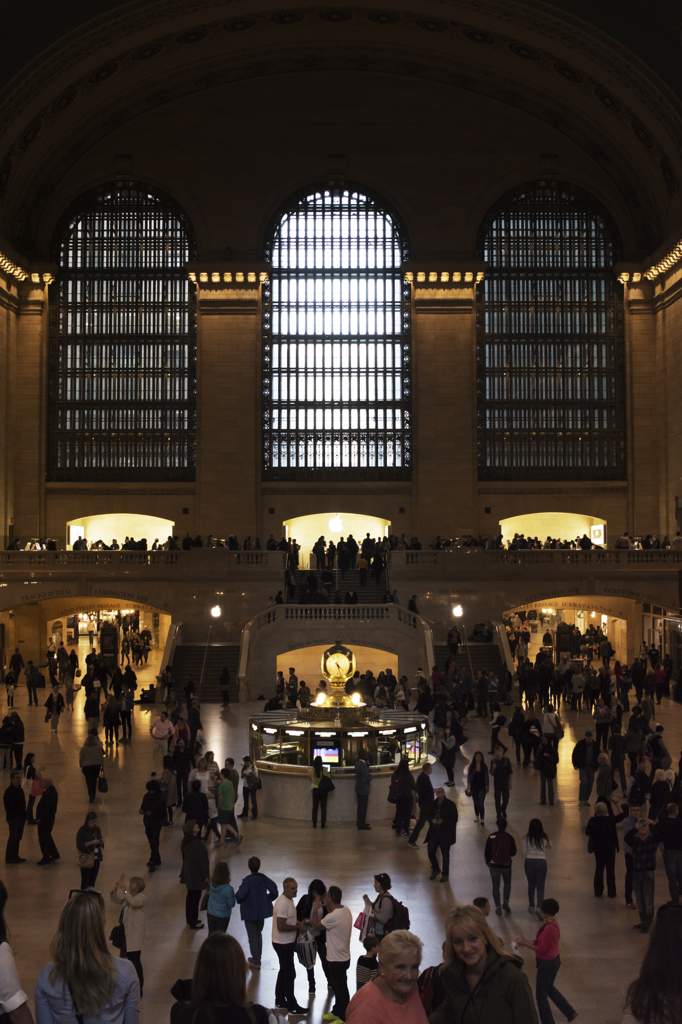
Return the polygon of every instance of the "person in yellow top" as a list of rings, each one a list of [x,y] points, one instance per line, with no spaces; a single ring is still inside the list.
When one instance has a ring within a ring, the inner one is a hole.
[[[319,755],[314,758],[313,766],[310,773],[312,782],[312,821],[313,827],[317,827],[318,807],[321,814],[321,828],[326,827],[327,796],[330,790],[331,778],[329,770],[327,766],[323,764],[321,756]],[[320,785],[323,778],[329,780]]]

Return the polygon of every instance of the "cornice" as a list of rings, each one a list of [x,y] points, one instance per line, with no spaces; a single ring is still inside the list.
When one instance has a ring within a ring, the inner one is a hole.
[[[202,317],[210,316],[255,316],[258,312],[260,304],[260,287],[269,280],[269,267],[267,263],[242,261],[218,262],[214,261],[204,262],[197,261],[186,265],[190,281],[196,286],[199,312]]]

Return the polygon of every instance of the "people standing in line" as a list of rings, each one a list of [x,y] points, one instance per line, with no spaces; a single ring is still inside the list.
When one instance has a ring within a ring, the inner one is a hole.
[[[293,901],[297,894],[298,884],[294,878],[288,877],[283,880],[283,892],[276,900],[273,907],[272,936],[272,944],[279,961],[279,967],[275,989],[275,1008],[286,1011],[290,1016],[305,1016],[309,1011],[298,1004],[295,994],[295,942],[298,934],[304,934],[307,928],[306,924],[297,920],[296,909]]]
[[[44,704],[48,714],[46,719],[50,721],[51,731],[53,734],[57,734],[61,714],[64,710],[65,704],[64,699],[56,684]]]
[[[320,789],[320,783],[323,777],[331,778],[328,767],[323,764],[321,756],[317,755],[314,759],[312,768],[310,773],[312,788],[312,821],[313,827],[317,828],[318,809],[321,817],[321,827],[326,828],[326,813],[328,792],[326,788]]]
[[[167,820],[164,824],[173,825],[173,809],[178,803],[178,792],[176,776],[174,769],[172,756],[166,754],[163,759],[163,769],[160,784],[160,790],[164,794],[167,813]]]
[[[191,1001],[177,1001],[171,1009],[170,1024],[196,1024],[200,1021],[215,1024],[219,1021],[228,1021],[232,1024],[267,1024],[274,1018],[265,1007],[251,1002],[246,990],[247,965],[240,944],[232,936],[220,932],[209,935],[199,949],[191,985]]]
[[[145,831],[150,847],[150,857],[147,865],[149,873],[154,873],[157,867],[161,866],[161,862],[159,846],[161,830],[166,821],[167,815],[165,797],[157,779],[151,779],[146,784],[146,792],[142,800],[139,812],[143,817]]]
[[[95,802],[97,790],[97,783],[102,767],[104,759],[104,749],[95,730],[90,730],[79,753],[79,764],[85,779],[90,803]]]
[[[619,849],[618,838],[616,828],[616,818],[609,812],[607,804],[601,801],[596,803],[594,816],[590,818],[584,832],[588,836],[595,858],[594,891],[595,897],[602,897],[604,890],[604,871],[606,871],[607,885],[607,894],[609,898],[616,898],[615,863],[615,856]]]
[[[536,913],[541,920],[539,908],[544,896],[547,871],[546,850],[551,848],[551,844],[540,819],[534,818],[529,822],[528,831],[522,841],[522,855],[524,859],[524,868],[528,884],[528,909],[531,914]]]
[[[25,741],[25,732],[24,723],[16,711],[12,711],[9,716],[11,720],[12,730],[12,753],[10,756],[10,767],[12,763],[11,757],[13,753],[15,766],[18,770],[22,770],[23,749]]]
[[[671,903],[682,903],[682,820],[677,803],[671,802],[667,805],[665,815],[659,817],[655,832],[655,836],[663,846],[663,860],[669,887]]]
[[[262,955],[262,933],[265,919],[273,916],[273,903],[279,895],[277,886],[274,881],[260,871],[262,861],[257,857],[251,857],[248,861],[249,875],[243,879],[235,895],[236,900],[240,907],[240,914],[246,930],[250,949],[249,965],[255,970],[260,970]]]
[[[558,753],[549,735],[543,735],[535,754],[534,767],[539,771],[541,784],[540,795],[540,804],[545,805],[548,796],[550,806],[554,805],[554,780],[557,773]]]
[[[139,980],[132,963],[111,956],[105,935],[104,901],[100,894],[88,889],[74,894],[62,910],[57,931],[50,948],[53,961],[43,968],[38,977],[35,993],[36,1021],[40,1024],[60,1024],[77,1019],[77,1014],[98,1021],[120,1021],[126,1024],[140,1024]]]
[[[489,773],[482,752],[476,750],[469,766],[467,776],[467,796],[472,796],[476,820],[483,826],[484,818],[485,797],[489,790]]]
[[[163,758],[168,752],[169,739],[173,732],[173,724],[169,721],[167,710],[161,712],[159,717],[153,721],[150,727],[150,734],[153,740],[153,750],[152,754],[154,771],[154,776],[163,762]]]
[[[432,770],[432,764],[426,761],[423,765],[420,773],[416,780],[418,811],[418,818],[406,845],[414,849],[418,849],[417,841],[423,827],[427,820],[427,814],[433,804],[434,796],[434,789],[430,777]]]
[[[195,821],[189,818],[183,825],[183,839],[181,844],[182,864],[182,880],[187,890],[185,907],[186,921],[188,927],[195,930],[203,928],[205,924],[199,920],[198,914],[202,891],[206,889],[210,882],[210,874],[208,853],[200,838],[200,825]]]
[[[320,879],[313,879],[309,885],[307,893],[300,898],[296,906],[297,920],[305,923],[315,940],[317,947],[317,953],[326,979],[328,984],[326,948],[326,933],[319,922],[314,927],[311,920],[316,898],[322,899],[326,894],[327,888],[324,882]],[[308,978],[308,994],[316,994],[315,967],[314,966],[307,968]],[[320,908],[320,916],[324,916],[327,911],[323,902]]]
[[[22,787],[23,775],[21,771],[15,770],[10,773],[10,783],[3,795],[3,799],[8,830],[8,837],[5,856],[5,864],[12,864],[25,863],[26,858],[20,857],[19,849],[26,821],[26,801],[24,792]]]
[[[499,743],[494,746],[494,755],[489,766],[489,771],[493,778],[494,794],[497,817],[505,817],[513,782],[513,771],[510,759],[504,755],[504,747]]]
[[[58,794],[51,775],[44,775],[42,779],[43,791],[36,812],[36,818],[38,822],[38,836],[42,857],[37,863],[42,866],[61,859],[59,853],[52,837],[52,832],[55,822],[58,803]]]
[[[411,816],[413,804],[413,795],[416,790],[416,784],[409,770],[409,760],[403,756],[392,774],[389,792],[395,800],[395,813],[392,826],[398,836],[409,837]]]
[[[342,904],[342,890],[337,886],[330,886],[325,896],[315,895],[311,919],[312,929],[322,928],[326,935],[326,947],[327,979],[333,990],[335,999],[331,1012],[344,1022],[346,1017],[346,1012],[350,999],[347,980],[347,973],[351,962],[350,945],[353,923],[353,919],[350,909]],[[326,914],[321,916],[324,907]]]
[[[207,909],[208,930],[209,934],[218,931],[226,932],[229,926],[231,914],[236,902],[234,890],[230,883],[231,879],[229,865],[227,861],[218,860],[214,867],[209,886],[209,893]]]
[[[103,856],[102,851],[104,844],[98,822],[98,814],[91,810],[86,816],[83,826],[78,830],[76,838],[76,846],[78,850],[81,875],[81,890],[94,888]]]
[[[258,770],[255,764],[248,755],[242,758],[241,776],[242,784],[243,809],[240,818],[248,818],[249,810],[249,799],[251,802],[251,820],[256,820],[258,816],[257,793],[259,785],[259,779]]]
[[[422,952],[422,942],[417,936],[406,930],[398,930],[385,938],[381,943],[378,951],[377,974],[366,983],[359,986],[348,1007],[346,1018],[347,1024],[383,1024],[388,1021],[399,1021],[403,1024],[427,1024],[427,1015],[421,1001],[418,985]]]
[[[458,811],[455,803],[446,799],[445,788],[439,787],[434,790],[435,801],[433,800],[426,816],[429,823],[429,828],[427,834],[427,852],[431,866],[430,880],[434,880],[441,873],[440,882],[444,883],[449,880],[450,858],[450,851],[456,840],[456,833],[458,818]],[[439,849],[441,853],[442,868],[438,863],[437,853]]]
[[[536,999],[540,1016],[540,1024],[554,1024],[554,1018],[549,1003],[550,999],[569,1022],[576,1019],[578,1012],[568,1002],[555,986],[555,982],[561,963],[559,955],[559,946],[560,930],[556,918],[560,908],[556,900],[549,898],[542,901],[539,909],[543,923],[539,929],[534,940],[528,940],[521,936],[517,937],[516,942],[518,946],[524,946],[533,950],[536,955],[537,972],[536,979]]]
[[[43,769],[39,769],[34,765],[35,754],[29,751],[24,758],[23,772],[24,778],[30,780],[32,784],[31,793],[28,799],[26,813],[26,823],[37,825],[37,820],[34,816],[34,807],[36,798],[42,794],[42,777],[41,773]]]
[[[497,820],[497,831],[490,834],[487,839],[484,851],[484,858],[489,869],[492,883],[493,895],[497,915],[501,916],[503,910],[507,913],[512,912],[509,903],[511,891],[512,869],[512,858],[516,855],[517,851],[515,840],[507,831],[507,819],[500,816]],[[500,895],[500,881],[503,881],[503,893],[501,902]]]
[[[528,980],[520,967],[519,958],[505,954],[501,940],[491,929],[482,913],[474,906],[462,906],[449,912],[446,919],[446,939],[444,945],[444,961],[439,975],[446,995],[442,1003],[429,1017],[429,1024],[450,1024],[467,1021],[467,1017],[477,1024],[538,1024],[536,1008]]]
[[[355,790],[357,802],[357,812],[356,825],[358,829],[367,830],[372,827],[366,821],[366,817],[369,797],[371,790],[371,777],[368,764],[366,758],[366,753],[362,747],[355,763],[354,769],[356,778],[355,785]]]
[[[372,902],[366,894],[362,897],[365,905],[365,913],[371,914],[373,921],[373,928],[374,934],[381,939],[386,933],[386,926],[394,914],[394,906],[393,901],[389,894],[392,885],[390,876],[384,872],[374,876],[373,888],[377,895]]]
[[[590,800],[597,764],[598,749],[594,741],[592,732],[588,729],[582,739],[575,744],[572,754],[572,762],[574,769],[578,771],[580,780],[579,791],[579,806],[589,806]]]
[[[656,853],[659,841],[653,832],[654,822],[642,816],[637,822],[635,827],[624,836],[625,843],[631,848],[633,857],[633,889],[640,921],[632,927],[647,935],[653,920],[656,858]]]
[[[138,977],[141,997],[143,993],[144,975],[141,960],[141,952],[145,937],[145,911],[146,899],[144,879],[138,876],[131,876],[126,886],[125,873],[121,873],[110,894],[110,901],[123,907],[120,917],[120,923],[123,928],[122,944],[120,948],[120,957],[129,960],[133,965]]]
[[[630,984],[627,993],[623,1024],[674,1024],[682,1018],[682,973],[679,968],[682,951],[682,915],[676,906],[664,903],[658,909],[649,941],[641,966],[638,978]]]

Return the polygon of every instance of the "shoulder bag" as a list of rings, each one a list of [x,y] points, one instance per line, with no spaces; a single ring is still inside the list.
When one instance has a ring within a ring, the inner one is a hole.
[[[335,786],[330,776],[323,772],[322,776],[319,781],[318,786],[318,791],[321,793],[328,793],[334,790]]]
[[[105,775],[103,766],[102,766],[99,773],[98,782],[98,791],[104,794],[108,793],[108,782]]]
[[[78,851],[78,866],[83,869],[90,869],[94,867],[96,859],[96,855],[94,851],[92,851],[85,853]]]
[[[296,939],[295,945],[296,951],[299,961],[306,969],[310,969],[314,967],[316,961],[317,947],[316,940],[308,928],[305,933],[299,933]]]

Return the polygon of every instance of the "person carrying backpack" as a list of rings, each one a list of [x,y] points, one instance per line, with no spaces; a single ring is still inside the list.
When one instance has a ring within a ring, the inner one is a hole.
[[[492,882],[493,894],[497,915],[501,916],[503,910],[507,913],[511,912],[509,904],[511,889],[512,859],[517,853],[515,839],[507,833],[507,818],[497,817],[497,831],[490,834],[486,842],[484,853],[485,860],[490,872]],[[500,880],[504,882],[502,906],[500,899]]]

